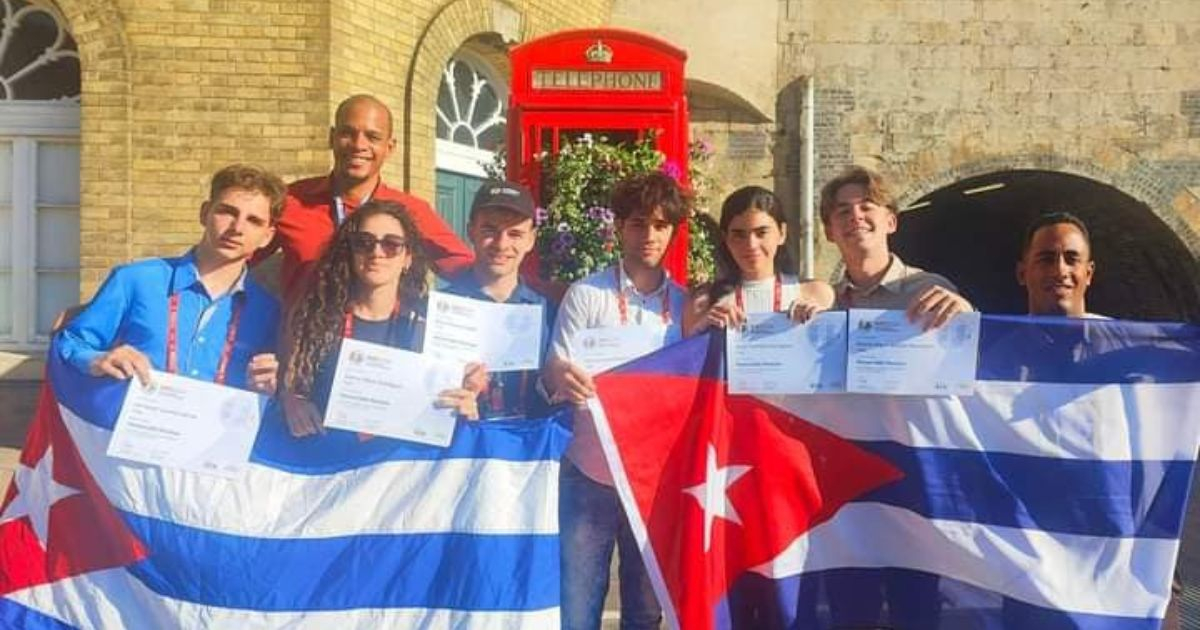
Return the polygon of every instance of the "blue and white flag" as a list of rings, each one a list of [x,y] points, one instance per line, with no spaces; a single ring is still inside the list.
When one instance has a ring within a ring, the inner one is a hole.
[[[1061,629],[1157,629],[1165,612],[1200,432],[1200,329],[1186,325],[985,316],[983,320],[976,393],[959,397],[880,396],[844,394],[760,397],[727,394],[721,337],[690,339],[596,378],[600,404],[592,407],[614,477],[668,619],[686,630],[726,627],[748,628]]]
[[[489,423],[461,423],[447,449],[379,438],[363,441],[352,433],[336,431],[314,438],[291,438],[280,418],[267,413],[245,475],[233,480],[110,458],[104,455],[126,384],[80,375],[51,356],[47,386],[13,483],[0,507],[0,627],[33,628],[427,628],[556,628],[559,624],[558,461],[571,435],[561,418]]]

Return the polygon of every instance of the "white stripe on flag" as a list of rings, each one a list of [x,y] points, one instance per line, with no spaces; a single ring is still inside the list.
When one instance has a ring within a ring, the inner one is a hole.
[[[81,575],[9,594],[8,599],[86,630],[94,629],[159,630],[163,628],[205,629],[210,628],[317,630],[336,628],[340,630],[375,630],[379,628],[453,628],[457,630],[501,630],[558,628],[560,624],[559,608],[523,612],[396,608],[308,611],[260,611],[214,607],[164,597],[152,591],[123,569],[111,569]]]
[[[1032,604],[1066,611],[1141,618],[1164,616],[1178,544],[1176,540],[1082,536],[963,522],[929,519],[905,509],[873,503],[854,503],[843,506],[832,518],[801,537],[775,559],[753,570],[772,578],[845,567],[891,567],[919,570],[945,576]]]
[[[192,472],[124,461],[104,455],[112,432],[87,423],[60,404],[61,414],[84,460],[111,503],[122,511],[222,533],[263,538],[300,538],[368,534],[402,534],[448,532],[491,534],[558,534],[558,460],[520,462],[494,459],[464,459],[389,461],[331,474],[305,476],[251,463],[242,478],[235,481]],[[484,506],[505,506],[501,511]]]
[[[1135,460],[1193,460],[1200,440],[1200,423],[1186,423],[1181,420],[1200,415],[1200,397],[1194,395],[1195,384],[1148,384],[1104,385],[979,381],[974,397],[921,397],[853,395],[766,396],[760,399],[852,441],[892,441],[915,447],[930,447],[1010,453],[1058,458],[1120,461]],[[1164,424],[1191,432],[1162,430]]]

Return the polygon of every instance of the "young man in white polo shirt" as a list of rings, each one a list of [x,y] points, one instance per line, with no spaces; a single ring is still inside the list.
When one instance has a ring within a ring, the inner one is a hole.
[[[595,393],[591,375],[571,361],[569,340],[581,329],[636,325],[661,336],[666,344],[680,340],[685,291],[669,278],[661,264],[668,247],[688,211],[688,197],[675,181],[663,173],[656,172],[621,182],[613,192],[612,206],[622,256],[618,265],[596,272],[570,286],[558,311],[546,377],[553,398],[580,404]],[[567,630],[599,628],[614,545],[620,556],[621,624],[623,629],[658,628],[663,616],[607,467],[591,416],[582,408],[576,412],[575,436],[563,464],[560,488],[560,527],[562,546],[562,627]]]

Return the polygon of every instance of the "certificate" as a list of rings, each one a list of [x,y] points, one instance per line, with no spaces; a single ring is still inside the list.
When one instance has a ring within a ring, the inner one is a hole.
[[[590,374],[596,374],[661,349],[665,342],[666,326],[647,326],[625,325],[585,329],[576,332],[568,342],[571,360],[582,367]]]
[[[542,346],[543,306],[535,304],[508,304],[472,299],[431,290],[428,302],[424,352],[435,358],[462,363],[484,362],[489,372],[501,372],[539,369]]]
[[[729,328],[726,337],[726,355],[729,392],[733,394],[807,394],[845,391],[847,333],[846,314],[840,311],[820,313],[804,324],[793,323],[786,313],[749,313],[744,328]]]
[[[850,309],[849,314],[849,350],[847,376],[848,390],[854,392],[911,395],[971,395],[974,391],[981,315],[976,312],[957,314],[942,328],[926,331],[909,322],[905,312],[868,309]]]
[[[454,409],[436,408],[434,404],[440,392],[461,387],[464,369],[460,363],[441,361],[428,356],[392,347],[350,339],[343,338],[324,420],[326,426],[442,446],[448,445],[452,438],[455,425]]]
[[[151,385],[145,386],[135,379],[130,383],[106,452],[112,457],[226,477],[236,477],[244,470],[258,430],[267,398],[253,392],[164,372],[151,371]]]

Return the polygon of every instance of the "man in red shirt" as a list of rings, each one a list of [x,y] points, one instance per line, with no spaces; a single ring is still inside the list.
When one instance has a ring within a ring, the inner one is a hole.
[[[285,205],[272,242],[256,254],[254,262],[260,262],[282,247],[283,255],[279,281],[285,307],[290,306],[301,295],[305,281],[344,218],[370,199],[396,201],[408,208],[419,232],[427,255],[439,275],[447,276],[468,268],[473,258],[471,251],[425,201],[382,184],[380,171],[395,147],[390,110],[377,98],[362,93],[343,100],[336,110],[334,126],[330,128],[329,143],[334,159],[334,167],[329,175],[296,181],[289,186]]]

